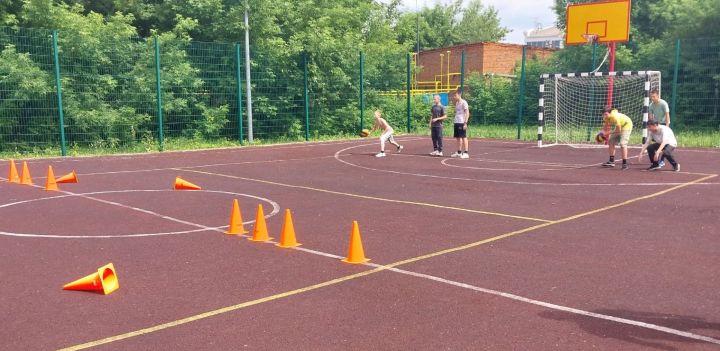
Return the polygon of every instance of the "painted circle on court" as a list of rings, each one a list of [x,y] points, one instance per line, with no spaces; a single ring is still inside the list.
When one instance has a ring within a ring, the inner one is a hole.
[[[197,227],[196,229],[192,229],[180,231],[149,233],[119,234],[109,235],[58,235],[31,233],[17,233],[0,231],[0,235],[17,237],[40,238],[69,239],[101,239],[150,237],[172,235],[186,234],[205,231],[218,231],[229,226],[228,225],[213,227],[182,221],[146,210],[124,205],[123,207],[130,208],[165,219],[179,223]],[[19,201],[0,205],[0,210],[9,207],[42,201],[76,197],[87,197],[93,195],[98,195],[118,193],[161,192],[175,192],[175,190],[169,189],[161,190],[123,190],[103,191],[84,193],[69,194],[36,199]],[[224,194],[248,198],[264,202],[272,206],[272,211],[266,214],[264,218],[269,218],[279,213],[280,207],[276,202],[269,199],[253,195],[233,192],[212,190],[193,190],[192,193],[211,193]],[[253,220],[248,221],[244,221],[243,224],[250,224],[256,222]]]

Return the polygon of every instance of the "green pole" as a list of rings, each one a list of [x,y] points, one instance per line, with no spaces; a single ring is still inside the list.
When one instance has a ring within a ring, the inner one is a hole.
[[[464,94],[464,90],[465,70],[465,51],[463,48],[461,55],[461,70],[460,85],[460,89],[463,94]]]
[[[66,156],[67,152],[65,134],[64,127],[64,117],[62,95],[62,91],[60,71],[60,67],[58,49],[57,39],[58,35],[56,30],[53,30],[52,35],[53,56],[55,72],[56,93],[58,106],[58,118],[60,135],[61,151],[61,156]]]
[[[411,70],[410,72],[411,66],[411,56],[409,52],[406,56],[406,72],[406,101],[407,123],[407,133],[410,133],[411,127]]]
[[[361,50],[360,55],[360,92],[359,100],[360,98],[360,130],[364,129],[364,110],[365,106],[364,95],[364,55]]]
[[[591,71],[595,70],[596,66],[596,55],[597,43],[595,42],[593,42],[592,49],[592,64]]]
[[[678,90],[677,86],[678,82],[679,68],[680,60],[681,40],[678,38],[676,42],[675,61],[672,86],[671,109],[670,116],[671,114],[671,121],[676,120],[676,109]],[[678,124],[672,124],[676,126]]]
[[[592,112],[587,116],[586,141],[591,141],[592,127]],[[596,59],[597,59],[596,55],[597,43],[593,41],[592,48],[592,63],[591,72],[596,69]],[[595,97],[594,99],[595,94],[590,94],[590,111],[595,111]],[[590,79],[591,89],[594,90],[594,81]]]
[[[163,152],[164,146],[163,116],[162,99],[161,81],[160,60],[160,49],[159,40],[156,36],[154,40],[155,52],[155,62],[156,84],[157,109],[158,121],[159,150]]]
[[[304,103],[305,125],[305,140],[309,142],[309,100],[308,77],[308,67],[307,52],[303,52],[304,77]]]
[[[236,96],[238,109],[237,113],[238,123],[238,140],[241,146],[243,144],[243,114],[242,110],[243,106],[242,99],[242,88],[241,69],[241,65],[240,44],[236,42],[235,47],[236,76]]]
[[[526,62],[526,46],[523,46],[522,49],[521,72],[520,76],[518,96],[518,107],[516,124],[517,126],[517,140],[521,139],[521,125],[524,107],[525,82],[526,78],[525,76]]]

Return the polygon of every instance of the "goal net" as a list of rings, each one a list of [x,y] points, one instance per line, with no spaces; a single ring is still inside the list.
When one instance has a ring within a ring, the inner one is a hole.
[[[642,143],[647,136],[646,124],[648,116],[649,97],[650,91],[657,89],[660,93],[661,83],[661,74],[657,71],[628,71],[624,72],[602,72],[574,74],[545,74],[541,76],[540,82],[538,146],[567,145],[578,147],[600,147],[595,141],[595,135],[603,126],[602,110],[611,100],[611,106],[632,119],[634,125],[633,136],[642,136]],[[640,143],[639,139],[634,137],[631,142]]]

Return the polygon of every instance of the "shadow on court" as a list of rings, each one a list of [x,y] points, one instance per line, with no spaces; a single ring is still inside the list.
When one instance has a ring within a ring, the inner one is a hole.
[[[575,322],[582,330],[603,338],[613,338],[621,341],[638,345],[647,348],[662,350],[687,350],[688,348],[676,348],[677,343],[693,344],[693,349],[700,348],[704,345],[708,349],[719,346],[705,341],[692,339],[646,328],[613,322],[591,317],[559,311],[551,310],[537,314],[543,318],[561,321],[568,321]],[[690,316],[648,312],[612,309],[597,309],[590,312],[647,323],[705,336],[712,335],[716,338],[720,331],[720,323],[708,321],[702,318]]]

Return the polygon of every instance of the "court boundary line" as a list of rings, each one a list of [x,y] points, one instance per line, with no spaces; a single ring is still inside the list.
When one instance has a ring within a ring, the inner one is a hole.
[[[657,197],[673,191],[687,187],[717,176],[718,175],[711,175],[650,194],[634,198],[615,204],[584,212],[558,220],[529,227],[471,243],[410,258],[385,265],[369,264],[364,264],[365,266],[376,267],[369,270],[333,279],[308,286],[228,306],[149,327],[88,342],[60,349],[60,351],[77,350],[98,346],[167,329],[229,312],[295,295],[359,278],[388,270],[392,271],[396,267],[455,252],[464,250],[554,225],[564,223],[631,204],[637,202]],[[648,328],[662,332],[717,344],[720,344],[720,340],[701,335],[661,326],[567,307],[564,311],[569,313],[582,312],[584,316],[591,317]],[[497,291],[495,295],[529,303],[536,301],[541,304],[537,305],[552,309],[557,305]],[[481,292],[489,293],[493,290],[478,288],[468,284],[459,283],[459,285],[449,284]],[[426,275],[426,279],[447,283],[451,281],[442,278],[432,279],[437,277]]]
[[[550,222],[553,220],[507,214],[452,206],[448,206],[431,203],[392,199],[351,193],[331,190],[319,188],[300,185],[296,185],[266,180],[256,178],[244,177],[226,174],[188,169],[178,168],[176,170],[196,173],[226,178],[249,181],[254,182],[278,186],[312,191],[330,194],[391,203],[395,203],[418,206],[451,210],[456,211],[479,214],[532,221],[537,222]]]
[[[375,168],[363,166],[341,159],[340,155],[348,150],[364,146],[373,145],[371,144],[362,144],[345,148],[340,150],[335,153],[335,158],[337,161],[352,167],[383,173],[421,177],[439,179],[467,181],[472,182],[517,185],[527,185],[534,186],[538,185],[547,186],[675,186],[684,184],[683,182],[663,183],[564,183],[542,182],[503,181],[503,180],[484,179],[472,178],[452,177],[428,174],[397,171],[392,170]],[[700,183],[697,185],[716,185],[720,183]],[[695,175],[710,175],[712,174],[696,173]],[[523,149],[513,149],[507,151],[517,151]],[[680,173],[690,174],[685,171]],[[393,153],[389,156],[395,156]]]

